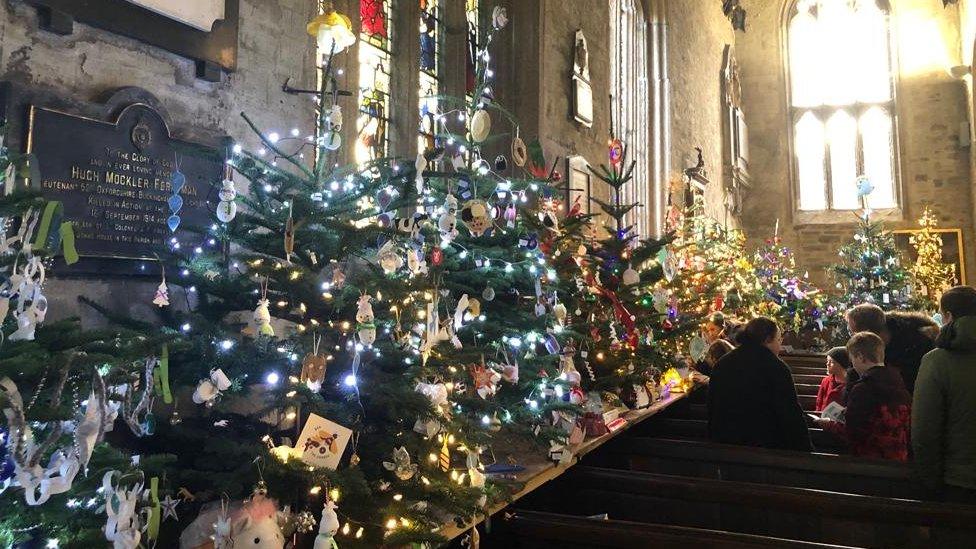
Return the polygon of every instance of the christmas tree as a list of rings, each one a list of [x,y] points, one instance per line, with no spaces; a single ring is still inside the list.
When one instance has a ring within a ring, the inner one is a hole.
[[[60,434],[61,419],[75,418],[76,447],[94,447],[87,476],[67,479],[50,502],[23,510],[31,485],[20,481],[2,494],[3,531],[11,542],[52,539],[64,546],[91,547],[110,541],[117,547],[219,545],[258,538],[278,547],[295,535],[318,545],[371,546],[442,541],[443,525],[465,523],[518,487],[497,477],[518,469],[506,459],[535,446],[539,455],[575,438],[584,395],[573,358],[591,348],[608,367],[588,374],[587,388],[618,389],[632,377],[642,379],[655,363],[649,320],[633,315],[655,281],[655,267],[633,278],[662,245],[654,240],[638,244],[620,225],[626,206],[603,204],[617,225],[611,236],[580,250],[591,217],[563,209],[559,179],[538,145],[512,138],[512,165],[480,156],[493,128],[516,125],[491,99],[488,47],[507,19],[504,12],[493,14],[494,24],[478,42],[476,89],[469,101],[439,98],[435,144],[414,158],[379,158],[357,166],[336,166],[341,96],[332,60],[351,42],[349,19],[329,9],[308,26],[329,54],[316,97],[317,131],[311,138],[289,137],[251,125],[263,146],[256,152],[230,147],[212,226],[174,227],[155,295],[145,297],[160,308],[160,326],[104,314],[120,328],[108,335],[51,338],[39,328],[35,347],[0,348],[0,372],[17,375],[21,396],[41,394],[40,403],[57,402],[57,415],[28,401],[26,420],[6,423],[21,441],[27,424],[46,440],[31,457],[46,458],[52,449],[72,442]],[[179,310],[168,303],[172,284],[195,296],[192,309]],[[67,385],[44,383],[47,364],[69,373]],[[631,178],[615,167],[605,180],[617,189]],[[614,320],[593,334],[584,317]],[[183,175],[174,171],[171,183],[178,194]],[[579,319],[571,324],[564,298]],[[588,281],[582,270],[600,270]],[[7,395],[6,405],[25,400]],[[35,467],[21,458],[19,469]],[[237,193],[242,179],[249,191]]]
[[[920,229],[910,237],[910,243],[917,255],[916,261],[910,268],[910,272],[914,280],[920,299],[925,298],[927,309],[932,310],[938,302],[942,292],[956,284],[957,279],[955,265],[943,262],[942,253],[942,239],[936,230],[938,225],[938,219],[927,206],[918,222]]]
[[[907,269],[903,267],[899,251],[895,245],[893,238],[880,221],[872,221],[869,210],[865,209],[857,218],[857,228],[852,240],[842,246],[838,253],[842,261],[831,268],[836,280],[836,287],[843,292],[839,309],[844,310],[852,306],[863,303],[873,303],[887,310],[910,308],[912,303],[911,276]]]
[[[818,288],[809,282],[807,273],[798,274],[794,254],[790,248],[783,245],[777,227],[774,236],[755,252],[753,261],[757,277],[765,293],[765,300],[757,306],[756,313],[776,319],[782,328],[796,336],[807,330],[822,331],[832,311],[832,307],[828,306],[824,296]]]

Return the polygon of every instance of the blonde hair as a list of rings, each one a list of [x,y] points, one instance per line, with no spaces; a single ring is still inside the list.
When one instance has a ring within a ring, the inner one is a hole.
[[[885,348],[884,341],[877,335],[871,332],[860,332],[852,336],[845,346],[850,357],[861,356],[866,360],[874,362],[879,364],[883,363],[885,356],[884,352]]]

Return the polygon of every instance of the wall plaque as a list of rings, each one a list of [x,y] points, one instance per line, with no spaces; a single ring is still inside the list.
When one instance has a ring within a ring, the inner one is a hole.
[[[223,161],[217,150],[171,138],[165,122],[155,110],[145,104],[135,104],[124,108],[114,122],[105,122],[35,106],[30,106],[27,150],[36,156],[41,179],[32,183],[48,198],[63,201],[66,218],[75,224],[77,251],[84,258],[149,259],[161,251],[173,235],[165,222],[170,214],[167,202],[171,194],[171,176],[176,167],[186,176],[186,184],[182,190],[181,228],[175,233],[178,238],[187,227],[208,225],[211,219],[207,204],[208,196],[222,177]],[[82,271],[87,262],[83,261],[79,265]]]

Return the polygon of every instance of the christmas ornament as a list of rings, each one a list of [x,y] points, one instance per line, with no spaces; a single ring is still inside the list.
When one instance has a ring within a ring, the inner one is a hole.
[[[438,228],[441,238],[442,246],[447,246],[457,235],[456,224],[457,226],[457,218],[458,202],[457,198],[450,194],[445,197],[443,208],[444,213],[438,218]]]
[[[322,512],[322,516],[320,521],[318,534],[314,540],[313,549],[339,549],[334,537],[340,528],[340,523],[336,512],[338,509],[336,502],[331,499],[327,499]]]
[[[358,301],[358,310],[356,315],[358,336],[360,341],[363,345],[370,346],[375,342],[376,336],[376,325],[373,323],[374,315],[371,303],[372,298],[366,294],[362,294]]]
[[[504,172],[508,167],[508,163],[507,159],[504,155],[498,154],[494,159],[493,164],[494,170],[500,172]]]
[[[232,384],[230,380],[220,368],[211,370],[209,378],[201,380],[198,385],[192,396],[193,402],[197,404],[206,404],[211,407],[220,396],[221,392],[230,388]]]
[[[313,413],[308,418],[295,447],[296,450],[301,452],[301,460],[311,466],[337,470],[340,459],[352,435],[351,430],[318,415]]]
[[[480,199],[473,199],[466,202],[461,210],[461,219],[463,223],[473,237],[479,237],[485,234],[492,226],[490,211],[486,202]]]
[[[152,303],[159,307],[165,307],[170,305],[168,291],[168,287],[165,280],[165,274],[156,290],[155,296]]]
[[[491,127],[491,119],[489,113],[483,109],[479,109],[470,117],[469,130],[472,140],[476,143],[481,143],[488,137]]]
[[[127,489],[121,486],[121,473],[115,470],[106,472],[103,478],[101,491],[105,498],[105,510],[107,518],[104,530],[106,539],[112,542],[113,549],[135,549],[140,546],[142,526],[140,516],[137,510],[139,501],[143,491],[143,483],[138,483]]]
[[[628,269],[623,272],[622,279],[622,283],[626,286],[632,286],[636,285],[640,283],[640,279],[639,275],[636,270],[634,270],[632,266],[628,266]]]
[[[482,398],[485,399],[495,395],[497,388],[497,382],[501,379],[501,375],[494,370],[486,367],[483,360],[481,364],[473,364],[469,366],[469,372],[472,378],[476,393]]]
[[[495,291],[492,287],[488,286],[482,291],[482,296],[485,301],[490,302],[495,299]]]
[[[409,249],[407,253],[407,263],[408,269],[413,276],[425,275],[429,272],[427,263],[423,253],[422,249]]]
[[[338,54],[356,42],[356,36],[353,32],[351,20],[346,16],[336,11],[330,3],[324,13],[317,16],[308,23],[306,29],[308,34],[316,38],[319,52],[327,52],[331,55]]]
[[[438,460],[438,464],[441,470],[445,472],[450,470],[451,461],[449,443],[449,438],[446,434],[442,434],[442,446],[439,453]]]
[[[233,181],[228,177],[223,180],[221,189],[218,193],[219,200],[216,211],[216,217],[222,222],[227,223],[231,221],[236,217],[237,209],[237,205],[236,200],[237,192]]]
[[[610,141],[608,154],[610,162],[612,166],[619,166],[623,159],[624,147],[622,141],[619,139],[615,138]]]
[[[385,469],[394,473],[396,477],[402,481],[410,480],[416,473],[418,469],[418,465],[411,462],[411,458],[406,448],[401,446],[393,451],[393,462],[384,461],[383,465]]]
[[[516,126],[516,134],[512,142],[511,149],[511,156],[514,163],[520,168],[525,166],[528,158],[526,145],[519,135],[519,128]]]
[[[175,499],[168,494],[160,503],[162,514],[162,520],[172,517],[174,520],[179,521],[176,509],[181,500]]]
[[[16,260],[13,269],[14,275],[10,277],[9,283],[12,290],[11,294],[17,297],[17,306],[13,312],[13,316],[17,319],[17,328],[8,338],[13,341],[33,341],[37,325],[45,320],[48,307],[48,301],[41,291],[45,278],[45,269],[38,256],[31,256],[24,265],[22,269],[18,270]]]
[[[267,296],[268,288],[268,280],[266,277],[261,285],[261,296],[256,307],[253,312],[251,325],[247,335],[254,337],[263,336],[270,337],[274,337],[275,333],[271,323],[270,302]]]
[[[393,240],[385,242],[382,247],[378,250],[376,258],[378,263],[387,275],[393,274],[399,270],[404,264],[404,260],[396,251]]]
[[[319,391],[325,378],[327,363],[327,358],[319,353],[319,348],[321,341],[321,336],[317,333],[313,335],[313,350],[305,356],[302,363],[302,369],[300,375],[300,381],[304,383],[313,391]]]
[[[494,6],[492,13],[492,25],[495,30],[501,30],[507,25],[509,21],[506,8],[502,6]]]
[[[284,235],[284,245],[285,259],[290,265],[291,261],[291,256],[294,252],[295,240],[295,224],[292,215],[292,206],[289,204],[289,214],[285,224]]]
[[[414,213],[412,216],[403,218],[398,218],[394,220],[394,227],[401,232],[409,234],[412,240],[417,240],[421,229],[421,225],[424,221],[428,220],[430,216],[426,214]]]
[[[154,371],[158,363],[156,357],[145,360],[140,388],[137,378],[126,388],[121,408],[123,419],[135,436],[140,437],[153,434],[155,429],[155,419],[152,413],[152,409],[155,396]],[[138,403],[134,405],[133,400],[136,389],[141,389],[142,393]]]
[[[181,222],[181,218],[178,214],[183,205],[183,199],[180,193],[185,184],[186,180],[185,176],[179,169],[178,163],[176,169],[172,172],[171,183],[172,194],[168,199],[167,203],[171,213],[167,220],[167,224],[170,230],[175,233]]]

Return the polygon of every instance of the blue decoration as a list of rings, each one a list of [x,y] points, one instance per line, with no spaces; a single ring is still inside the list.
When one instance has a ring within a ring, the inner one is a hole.
[[[168,217],[167,224],[170,230],[175,233],[181,222],[181,218],[178,214],[183,205],[183,199],[179,194],[185,185],[186,179],[184,174],[177,169],[173,172],[171,180],[172,194],[168,201],[168,205],[172,215]]]
[[[867,176],[861,176],[856,179],[857,193],[858,199],[873,193],[874,187],[870,180]]]

